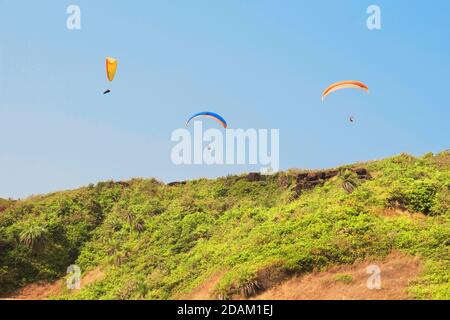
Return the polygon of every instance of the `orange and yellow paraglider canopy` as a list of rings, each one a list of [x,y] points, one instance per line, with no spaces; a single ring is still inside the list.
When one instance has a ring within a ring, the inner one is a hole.
[[[369,90],[368,86],[363,83],[359,81],[351,80],[345,80],[347,81],[343,81],[337,82],[329,86],[322,94],[322,101],[331,93],[339,90],[351,88],[352,89],[360,89],[365,90],[367,93]]]

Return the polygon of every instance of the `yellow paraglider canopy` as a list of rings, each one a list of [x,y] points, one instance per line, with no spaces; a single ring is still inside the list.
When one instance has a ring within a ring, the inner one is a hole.
[[[106,67],[107,77],[110,82],[111,82],[115,79],[114,78],[117,70],[118,60],[110,57],[107,57],[106,60]]]

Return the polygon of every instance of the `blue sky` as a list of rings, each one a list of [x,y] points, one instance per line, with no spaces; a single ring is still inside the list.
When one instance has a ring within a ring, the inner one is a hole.
[[[166,182],[199,177],[213,177],[254,170],[252,166],[174,166],[170,159],[172,131],[183,126],[189,116],[199,111],[214,111],[222,114],[233,128],[280,128],[280,160],[282,168],[326,168],[352,162],[382,158],[403,152],[419,155],[449,148],[450,99],[448,93],[450,66],[450,28],[448,20],[450,1],[355,1],[276,1],[272,0],[158,1],[50,1],[0,1],[0,197],[19,197],[77,187],[109,179],[121,180],[136,177],[155,177]],[[371,90],[370,95],[350,90],[337,93],[322,103],[319,95],[330,83],[345,79],[357,79],[366,82]],[[101,95],[106,86],[104,60],[106,56],[117,57],[121,63],[109,97]],[[372,4],[380,5],[382,12],[382,31],[369,31],[366,27],[366,8]],[[78,4],[82,11],[82,30],[70,32],[66,27],[66,8],[72,4]],[[356,125],[349,125],[348,118],[350,114],[357,118]]]

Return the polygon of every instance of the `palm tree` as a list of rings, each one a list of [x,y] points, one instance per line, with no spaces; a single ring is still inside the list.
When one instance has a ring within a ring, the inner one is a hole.
[[[145,228],[144,226],[144,222],[141,220],[139,220],[135,222],[133,228],[136,232],[140,233],[144,232]]]
[[[348,180],[345,180],[342,185],[342,186],[347,193],[352,193],[354,191],[355,187],[352,181]]]
[[[353,193],[356,188],[358,185],[357,179],[358,179],[354,172],[353,172],[349,170],[345,170],[340,172],[340,176],[342,181],[342,186],[344,190],[348,193]]]
[[[134,214],[128,211],[121,210],[120,214],[121,214],[130,226],[133,226],[133,223],[135,219]]]
[[[44,227],[38,226],[30,226],[29,228],[23,231],[20,235],[20,242],[27,247],[33,251],[40,250],[45,243],[47,239],[47,235],[48,231]]]

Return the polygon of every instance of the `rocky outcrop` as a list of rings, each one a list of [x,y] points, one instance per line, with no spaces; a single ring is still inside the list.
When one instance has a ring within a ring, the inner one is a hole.
[[[345,169],[340,169],[330,170],[311,172],[306,172],[300,173],[294,176],[287,175],[285,174],[278,177],[278,182],[280,186],[286,187],[295,183],[295,190],[298,197],[303,191],[310,190],[318,186],[321,186],[325,184],[325,182],[339,175],[346,170],[350,171],[357,175],[359,179],[364,180],[372,179],[366,168],[347,168]],[[266,176],[256,172],[248,174],[242,178],[239,178],[251,182],[255,182],[264,181],[271,176]],[[283,181],[280,181],[280,177],[284,177]]]
[[[263,180],[263,176],[259,173],[250,173],[246,176],[246,180],[250,182],[257,182]]]
[[[355,169],[349,169],[352,171],[357,174],[359,179],[366,180],[372,179],[371,178],[371,177],[367,170],[368,169],[362,168],[359,168]]]
[[[310,190],[318,186],[321,186],[325,184],[325,182],[340,174],[340,170],[329,170],[327,171],[322,171],[305,173],[301,173],[296,176],[296,185],[295,190],[298,197],[303,191]],[[353,172],[357,175],[359,179],[363,180],[367,180],[371,178],[367,170],[364,168],[350,169],[350,168],[346,169]]]
[[[168,186],[173,187],[177,186],[184,185],[188,182],[184,181],[180,181],[182,182],[172,182],[167,184]]]

